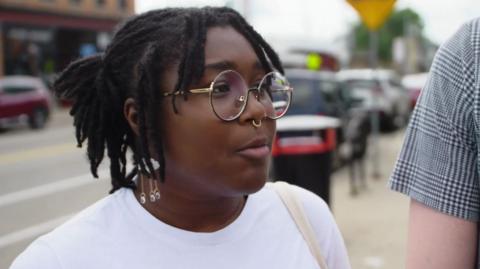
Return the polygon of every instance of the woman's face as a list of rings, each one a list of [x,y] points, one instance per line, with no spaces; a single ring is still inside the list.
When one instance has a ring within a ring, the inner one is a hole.
[[[177,114],[173,112],[170,97],[166,98],[163,104],[163,123],[164,151],[166,162],[166,179],[163,187],[173,187],[181,193],[199,197],[237,196],[252,193],[260,189],[264,184],[267,177],[271,147],[275,131],[275,120],[264,119],[265,111],[264,106],[254,98],[251,92],[245,110],[236,121],[224,122],[215,115],[211,107],[208,94],[190,94],[186,101],[180,96],[176,98]],[[213,27],[208,30],[205,48],[205,72],[200,81],[189,88],[207,88],[215,77],[223,70],[232,69],[238,72],[250,86],[258,84],[266,72],[262,67],[253,49],[245,38],[231,27]],[[178,78],[177,71],[177,66],[166,71],[164,78],[163,91],[168,92],[172,91]],[[262,119],[262,125],[256,128],[252,125],[252,121]]]

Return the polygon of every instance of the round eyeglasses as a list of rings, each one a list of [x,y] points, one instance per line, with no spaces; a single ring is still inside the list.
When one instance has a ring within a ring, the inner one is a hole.
[[[289,84],[285,77],[281,73],[274,71],[266,74],[257,85],[250,87],[239,73],[233,70],[225,70],[217,75],[208,88],[192,89],[185,91],[165,93],[163,97],[178,95],[188,93],[196,94],[205,93],[209,93],[210,103],[214,114],[220,119],[224,121],[232,121],[238,118],[245,110],[250,92],[253,92],[256,100],[262,104],[269,119],[277,119],[283,116],[287,111],[291,101],[293,88]]]

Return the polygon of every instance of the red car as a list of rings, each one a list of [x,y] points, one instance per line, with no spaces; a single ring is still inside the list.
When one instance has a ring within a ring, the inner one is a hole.
[[[422,89],[425,85],[427,81],[428,77],[428,73],[417,73],[419,74],[415,74],[405,75],[402,80],[402,83],[407,90],[408,90],[411,102],[411,108],[413,109],[415,106]]]
[[[29,126],[34,129],[43,128],[48,120],[51,108],[51,94],[41,79],[35,77],[25,76],[7,76],[0,79],[0,126],[10,123],[8,122],[16,121],[22,118],[27,118]]]

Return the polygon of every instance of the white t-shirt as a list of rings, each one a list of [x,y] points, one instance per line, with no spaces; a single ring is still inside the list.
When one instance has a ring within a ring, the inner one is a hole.
[[[282,202],[273,189],[266,187],[258,192],[249,196],[243,210],[234,222],[219,231],[208,233],[191,232],[168,225],[157,219],[144,209],[135,198],[132,190],[123,188],[92,205],[64,224],[33,242],[12,264],[11,269],[42,268],[56,269],[135,268],[197,268],[201,269],[228,268],[319,268],[306,243]],[[306,213],[315,231],[319,245],[329,269],[349,269],[350,267],[343,240],[327,205],[317,195],[295,186],[294,190],[302,202]]]

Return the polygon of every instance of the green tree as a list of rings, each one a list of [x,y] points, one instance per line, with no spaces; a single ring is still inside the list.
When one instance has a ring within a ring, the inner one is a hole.
[[[422,20],[418,13],[409,8],[399,10],[394,10],[383,26],[378,31],[378,42],[379,53],[378,51],[379,60],[385,62],[390,62],[392,57],[392,45],[394,38],[408,34],[409,28],[419,29],[417,34],[420,34],[422,39],[424,38],[423,33],[423,29],[424,25]],[[369,45],[369,29],[360,21],[353,26],[356,51],[368,51]]]

